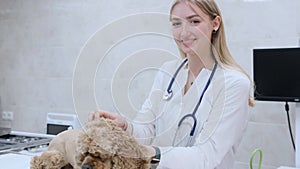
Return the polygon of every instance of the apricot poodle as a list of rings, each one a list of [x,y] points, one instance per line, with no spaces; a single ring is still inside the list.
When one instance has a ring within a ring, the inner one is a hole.
[[[30,169],[107,169],[149,169],[151,158],[146,153],[147,151],[144,146],[140,145],[133,137],[114,124],[112,121],[104,119],[99,119],[88,123],[81,129],[64,131],[56,136],[50,143],[48,149],[39,156],[32,157]]]

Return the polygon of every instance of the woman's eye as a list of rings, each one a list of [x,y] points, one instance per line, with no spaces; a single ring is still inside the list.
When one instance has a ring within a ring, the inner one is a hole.
[[[198,20],[191,20],[191,24],[194,25],[196,25],[200,23],[200,21]]]
[[[179,22],[173,22],[172,25],[174,27],[178,27],[182,24]]]

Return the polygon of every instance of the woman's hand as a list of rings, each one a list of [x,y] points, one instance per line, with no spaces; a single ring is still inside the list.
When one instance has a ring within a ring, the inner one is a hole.
[[[91,121],[96,120],[94,119],[104,118],[112,120],[116,125],[120,127],[124,130],[126,130],[128,125],[128,124],[125,119],[124,120],[121,116],[117,115],[101,110],[96,110],[98,111],[92,112],[90,113],[88,117],[88,120]]]
[[[154,157],[156,155],[156,151],[152,146],[144,145],[143,145],[146,150],[146,155],[150,157]]]

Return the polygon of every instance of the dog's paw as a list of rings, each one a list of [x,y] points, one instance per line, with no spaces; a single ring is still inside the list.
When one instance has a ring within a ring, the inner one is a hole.
[[[42,169],[42,161],[41,161],[39,156],[35,156],[31,159],[30,164],[30,169]]]
[[[64,160],[63,154],[57,151],[45,151],[41,156],[37,156],[33,157],[30,164],[31,164],[30,169],[59,169],[66,165],[66,163]]]

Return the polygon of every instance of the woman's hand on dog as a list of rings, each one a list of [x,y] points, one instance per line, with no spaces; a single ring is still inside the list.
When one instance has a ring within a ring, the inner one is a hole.
[[[104,118],[112,120],[116,125],[120,127],[124,130],[126,130],[128,126],[128,125],[127,121],[123,118],[121,116],[117,115],[101,110],[96,110],[98,111],[92,112],[90,113],[88,117],[88,120],[91,121],[96,120],[94,119]]]

